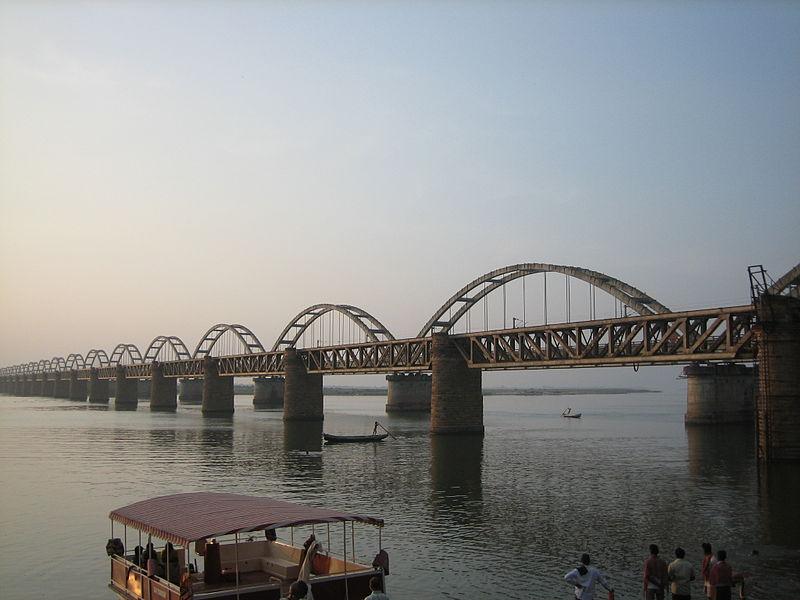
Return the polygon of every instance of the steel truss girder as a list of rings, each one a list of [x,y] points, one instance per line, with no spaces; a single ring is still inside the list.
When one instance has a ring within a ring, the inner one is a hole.
[[[730,308],[643,316],[467,334],[452,336],[456,346],[471,368],[492,369],[524,369],[670,363],[675,364],[710,360],[745,361],[755,360],[755,340],[754,336],[755,310],[750,305]]]
[[[723,308],[511,329],[455,335],[450,337],[470,367],[488,370],[581,367],[645,364],[679,364],[701,361],[753,361],[756,357],[755,326],[757,313],[752,305]],[[381,373],[431,370],[431,338],[426,337],[314,348],[296,351],[309,372],[318,374]],[[284,375],[284,351],[251,353],[214,358],[219,374],[225,376]],[[94,357],[85,368],[69,370],[65,358],[55,356],[52,360],[6,367],[2,376],[34,375],[51,380],[73,373],[80,379],[89,379]],[[201,377],[204,373],[204,360],[200,358],[159,362],[165,377]],[[129,378],[150,378],[153,364],[139,362],[120,366]],[[103,379],[116,378],[117,367],[113,360],[101,361],[97,376]]]
[[[431,338],[414,338],[412,339],[398,340],[306,349],[298,353],[310,373],[328,374],[343,373],[385,373],[399,371],[421,371],[430,370]]]

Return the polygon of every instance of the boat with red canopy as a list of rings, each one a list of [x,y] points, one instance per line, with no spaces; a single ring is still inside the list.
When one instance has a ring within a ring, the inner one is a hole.
[[[370,593],[369,580],[378,576],[382,589],[388,570],[388,557],[381,547],[382,518],[298,504],[276,499],[227,493],[194,492],[151,498],[111,511],[111,537],[106,548],[111,560],[110,588],[122,599],[209,600],[277,600],[285,595],[293,581],[304,581],[310,588],[315,600],[361,599]],[[356,561],[355,522],[378,528],[378,553],[370,565]],[[329,554],[332,539],[343,551],[341,557]],[[295,534],[308,535],[302,546],[294,545]],[[137,546],[129,551],[129,543]],[[327,545],[322,544],[327,534]]]

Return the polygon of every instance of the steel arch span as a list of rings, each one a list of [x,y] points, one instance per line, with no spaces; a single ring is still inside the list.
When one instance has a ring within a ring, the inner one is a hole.
[[[85,368],[85,361],[82,355],[73,353],[68,355],[65,361],[66,368],[70,370],[76,369],[80,368],[81,369]]]
[[[54,357],[50,359],[51,368],[55,371],[62,371],[66,370],[66,360],[62,357]]]
[[[767,293],[772,294],[781,294],[791,286],[800,286],[800,262],[798,264],[777,280],[773,285],[768,288]]]
[[[109,366],[115,366],[126,363],[121,362],[127,357],[129,358],[132,364],[142,364],[142,357],[138,347],[133,344],[120,343],[116,346],[109,360]]]
[[[193,354],[193,358],[204,358],[210,355],[212,350],[218,341],[225,333],[230,332],[241,342],[246,349],[244,354],[261,353],[266,352],[262,344],[249,328],[240,324],[227,324],[221,323],[213,326],[207,331],[198,343]]]
[[[374,342],[394,340],[396,339],[381,322],[365,310],[351,305],[323,303],[311,306],[298,313],[284,329],[272,347],[272,351],[295,347],[299,339],[312,323],[329,312],[337,312],[351,320],[365,335],[367,340]]]
[[[161,335],[153,339],[145,352],[144,361],[146,363],[154,362],[156,360],[163,349],[172,350],[176,356],[176,360],[190,360],[192,357],[185,344],[178,336],[165,336]]]
[[[88,368],[92,368],[96,366],[96,364],[100,367],[104,367],[109,366],[109,358],[106,352],[101,349],[92,349],[86,354],[85,361],[85,366]]]
[[[668,308],[637,288],[605,274],[580,267],[539,263],[521,263],[494,270],[472,281],[458,291],[443,304],[422,328],[417,337],[425,337],[434,332],[449,332],[462,316],[476,303],[495,290],[518,278],[539,273],[560,273],[589,283],[615,297],[640,315],[644,316],[671,312]],[[455,309],[452,316],[446,320],[441,320],[451,309]]]

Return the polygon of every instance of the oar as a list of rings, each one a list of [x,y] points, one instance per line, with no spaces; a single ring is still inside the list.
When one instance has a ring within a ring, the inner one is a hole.
[[[380,427],[393,439],[398,439],[382,425],[378,422],[376,420],[375,425]]]

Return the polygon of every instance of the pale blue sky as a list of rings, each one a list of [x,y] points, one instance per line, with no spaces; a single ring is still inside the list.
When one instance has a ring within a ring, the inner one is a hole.
[[[437,2],[166,2],[5,2],[0,7],[0,363],[9,364],[129,341],[144,345],[157,334],[178,334],[191,345],[214,322],[244,322],[269,345],[295,312],[318,301],[347,302],[370,309],[399,336],[414,335],[435,309],[462,284],[493,268],[527,260],[584,266],[625,279],[675,309],[747,302],[746,265],[761,262],[776,276],[800,261],[800,3],[758,2]],[[613,373],[512,374],[511,383],[617,380]],[[664,369],[653,381],[674,378],[674,369]]]

